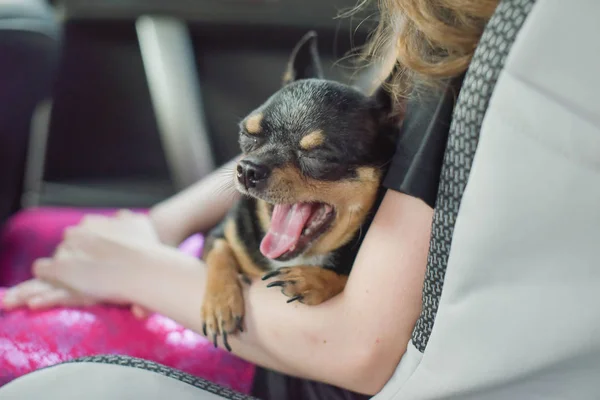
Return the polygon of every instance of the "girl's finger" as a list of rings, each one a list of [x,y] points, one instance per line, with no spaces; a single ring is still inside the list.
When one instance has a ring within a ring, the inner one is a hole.
[[[83,257],[69,257],[71,256],[60,259],[46,260],[39,260],[34,265],[33,272],[36,277],[40,279],[59,283],[59,287],[65,287],[86,297],[90,297],[97,300],[106,300],[105,296],[110,297],[117,278],[110,267],[110,264],[102,264],[94,260]]]
[[[32,268],[33,275],[40,280],[52,282],[59,282],[61,286],[72,287],[72,281],[82,277],[81,275],[88,271],[82,267],[83,268],[78,268],[84,261],[79,258],[75,258],[70,255],[63,257],[56,257],[52,259],[46,258],[42,258],[35,261]]]
[[[64,243],[66,242],[62,242],[54,251],[53,256],[53,258],[61,258],[67,256],[69,253],[68,246]]]
[[[79,225],[73,225],[65,228],[62,233],[63,241],[68,239],[74,235],[76,235],[79,230],[80,232],[81,228]]]
[[[50,258],[41,258],[36,260],[33,264],[32,268],[32,272],[34,276],[41,279],[52,280],[55,278],[54,269],[53,271],[52,265],[54,262],[54,260]],[[57,254],[58,256],[58,251]]]
[[[95,225],[99,223],[104,223],[109,219],[107,216],[94,214],[89,214],[85,216],[84,216],[81,221],[79,225],[84,226]]]
[[[59,306],[68,306],[72,307],[93,305],[95,302],[90,299],[81,296],[62,288],[57,288],[50,291],[38,294],[30,299],[26,304],[32,309],[38,309],[49,308]]]
[[[3,299],[3,305],[7,308],[15,308],[26,304],[29,299],[45,292],[52,290],[53,286],[46,282],[37,279],[33,279],[15,286],[7,291]]]
[[[41,293],[40,293],[28,299],[27,306],[31,309],[40,309],[47,308],[63,304],[69,298],[69,294],[66,290],[62,289],[56,289]]]

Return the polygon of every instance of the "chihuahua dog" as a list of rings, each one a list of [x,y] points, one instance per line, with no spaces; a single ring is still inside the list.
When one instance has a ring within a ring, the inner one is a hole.
[[[224,346],[231,351],[227,336],[243,330],[244,302],[240,277],[269,279],[276,278],[267,287],[279,287],[289,302],[296,301],[309,305],[317,305],[339,294],[344,288],[353,262],[365,232],[382,197],[381,180],[394,151],[399,122],[393,111],[392,100],[382,87],[370,96],[353,87],[324,79],[318,53],[316,32],[308,32],[293,49],[283,80],[283,87],[241,122],[239,139],[242,155],[236,166],[233,177],[236,188],[243,195],[220,224],[208,234],[203,258],[207,266],[207,284],[202,309],[205,336],[212,337],[216,347],[218,336],[222,337]]]

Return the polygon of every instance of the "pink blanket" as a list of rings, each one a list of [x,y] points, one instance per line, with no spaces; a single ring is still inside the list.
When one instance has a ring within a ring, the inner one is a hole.
[[[128,309],[104,306],[96,306],[90,308],[76,309],[61,308],[38,312],[23,310],[7,312],[0,309],[0,385],[36,369],[79,357],[101,354],[114,354],[129,355],[154,361],[189,373],[244,393],[249,393],[254,375],[254,366],[222,350],[214,348],[208,340],[159,315],[155,315],[144,321],[136,320]],[[58,209],[28,210],[10,221],[0,238],[0,273],[6,282],[13,284],[30,277],[29,267],[34,259],[50,254],[60,239],[63,228],[78,223],[84,212]],[[189,239],[182,247],[183,251],[197,253],[201,250],[202,238],[197,236]],[[0,300],[6,291],[0,288]]]

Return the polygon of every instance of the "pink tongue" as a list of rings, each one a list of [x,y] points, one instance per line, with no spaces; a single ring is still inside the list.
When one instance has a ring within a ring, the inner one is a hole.
[[[312,212],[312,205],[305,203],[298,203],[293,205],[275,205],[272,215],[270,227],[262,241],[260,247],[261,253],[266,257],[272,259],[276,259],[294,247],[297,243],[301,235],[303,229]]]

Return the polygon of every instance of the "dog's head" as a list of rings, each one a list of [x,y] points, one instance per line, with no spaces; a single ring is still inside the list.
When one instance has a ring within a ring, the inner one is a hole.
[[[316,45],[316,34],[311,32],[302,38],[293,50],[284,79],[284,86],[241,122],[240,143],[243,155],[236,167],[235,181],[237,189],[244,194],[263,200],[263,209],[259,211],[260,222],[267,233],[261,244],[261,251],[268,259],[287,260],[300,256],[326,254],[346,244],[355,234],[375,203],[382,178],[382,169],[388,163],[395,148],[393,144],[397,123],[393,117],[391,101],[382,89],[369,96],[350,86],[324,79]]]

